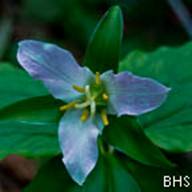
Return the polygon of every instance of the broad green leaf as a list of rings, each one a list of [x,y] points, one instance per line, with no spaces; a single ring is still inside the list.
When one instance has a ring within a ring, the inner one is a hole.
[[[108,154],[107,159],[105,166],[107,167],[106,178],[108,177],[108,190],[106,191],[113,192],[124,192],[125,190],[131,192],[139,192],[141,191],[140,188],[137,183],[130,174],[124,167],[119,160],[114,157],[113,158],[110,154],[109,156]],[[108,176],[109,173],[111,175],[109,176]],[[107,166],[108,164],[108,168]]]
[[[35,97],[17,102],[13,104],[3,108],[0,111],[0,121],[7,121],[11,120],[16,121],[21,121],[30,122],[34,124],[37,123],[57,123],[61,114],[59,111],[59,106],[63,105],[62,101],[56,100],[51,96],[42,96],[38,97]]]
[[[171,166],[171,164],[166,158],[163,154],[145,135],[138,122],[136,118],[132,117],[122,116],[124,117],[114,118],[110,118],[110,125],[104,129],[104,136],[105,140],[127,155],[132,158],[140,162],[148,165],[159,166]]]
[[[27,73],[19,69],[8,64],[6,64],[0,63],[0,108],[1,108],[10,104],[12,104],[23,99],[31,98],[37,96],[47,95],[48,93],[46,89],[42,84],[38,81],[33,80]]]
[[[32,183],[23,191],[27,192],[40,192],[44,191],[49,192],[55,191],[60,192],[64,191],[71,192],[124,192],[125,190],[131,192],[140,192],[139,187],[128,171],[126,171],[120,161],[116,159],[111,155],[101,155],[96,167],[88,177],[87,180],[82,187],[80,187],[72,181],[65,169],[63,163],[62,165],[61,157],[54,159],[48,162],[45,166],[40,169],[39,173]]]
[[[117,70],[117,64],[118,66],[120,48],[121,44],[123,27],[123,23],[122,14],[120,8],[117,6],[113,6],[115,7],[110,8],[102,18],[99,23],[94,32],[87,49],[85,58],[84,63],[87,66],[94,71],[97,71],[102,72],[111,69]]]
[[[9,121],[5,122],[0,122],[0,160],[8,155],[13,154],[21,155],[27,157],[37,158],[41,157],[57,155],[60,152],[58,143],[57,134],[57,124],[51,123],[53,124],[33,124],[22,122],[12,121]]]
[[[165,103],[161,107],[154,111],[144,115],[140,117],[140,119],[147,135],[155,144],[164,149],[173,152],[184,152],[192,150],[192,121],[191,117],[192,105],[192,49],[192,43],[189,43],[181,47],[175,48],[163,47],[151,53],[133,52],[124,59],[120,64],[120,71],[128,70],[138,75],[149,77],[153,78],[164,84],[168,86],[172,89]]]
[[[7,107],[6,107],[0,111],[0,159],[10,154],[17,154],[26,156],[31,157],[37,157],[52,156],[56,155],[60,153],[60,149],[59,149],[57,132],[59,119],[61,114],[58,109],[61,103],[57,101],[48,95],[43,97],[37,97],[21,101]]]

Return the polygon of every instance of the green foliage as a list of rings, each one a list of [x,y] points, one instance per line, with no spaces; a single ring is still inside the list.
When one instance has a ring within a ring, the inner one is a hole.
[[[31,98],[37,96],[47,95],[48,94],[47,89],[45,89],[41,82],[33,80],[27,73],[23,71],[8,64],[0,63],[0,108],[5,107],[3,106],[9,105],[18,101],[20,101],[24,99]]]
[[[145,135],[141,129],[140,125],[135,117],[131,117],[123,116],[124,117],[114,118],[110,118],[110,125],[104,129],[104,136],[105,140],[114,146],[119,150],[123,152],[130,157],[140,162],[148,165],[159,166],[171,166],[171,164],[165,157],[161,151],[155,146],[150,141]]]
[[[131,175],[126,170],[120,161],[111,155],[109,154],[101,154],[98,162],[96,167],[90,175],[84,185],[80,187],[71,180],[66,171],[61,161],[61,158],[56,158],[50,161],[42,167],[37,176],[28,188],[26,188],[25,192],[34,192],[32,191],[40,192],[44,191],[49,192],[55,191],[60,192],[64,190],[64,189],[68,192],[105,192],[109,191],[114,192],[124,192],[126,188],[126,190],[130,192],[140,192],[139,187]]]
[[[150,53],[145,53],[136,51],[127,56],[120,64],[120,71],[128,70],[138,75],[150,77],[157,80],[162,83],[168,86],[172,89],[166,102],[158,109],[152,112],[142,116],[140,119],[147,135],[155,144],[162,148],[172,152],[184,152],[192,150],[192,134],[191,130],[192,126],[191,122],[192,86],[192,64],[191,66],[192,58],[192,43],[189,43],[179,48],[170,48],[164,47]]]
[[[45,123],[43,124],[50,123],[54,123],[58,121],[60,117],[59,106],[62,105],[62,102],[56,100],[51,96],[42,96],[40,97],[35,97],[28,99],[22,100],[1,109],[0,112],[0,120],[8,120],[25,121],[30,122],[35,124],[38,123]]]
[[[48,94],[47,90],[46,90],[42,84],[38,81],[33,80],[28,74],[18,68],[13,67],[7,64],[0,64],[0,91],[1,89],[0,99],[0,158],[6,157],[9,154],[18,154],[31,157],[40,157],[50,155],[55,155],[59,153],[59,149],[57,137],[57,125],[60,113],[58,113],[59,103],[49,96],[42,96]]]
[[[51,97],[45,96],[43,97],[36,97],[18,102],[2,109],[1,108],[0,115],[0,158],[3,158],[10,154],[16,154],[34,158],[37,157],[53,156],[58,154],[60,151],[57,137],[58,121],[60,114],[58,110],[60,104]]]
[[[58,154],[60,152],[57,137],[57,124],[31,124],[27,122],[9,121],[5,122],[0,122],[0,136],[1,140],[0,143],[1,147],[0,154],[0,158],[4,158],[8,155],[13,154],[22,155],[26,157],[44,157]]]
[[[118,62],[122,37],[123,24],[122,15],[120,8],[118,6],[114,6],[103,16],[95,30],[88,46],[85,58],[84,64],[89,67],[92,71],[96,71],[103,72],[110,69],[117,69]]]

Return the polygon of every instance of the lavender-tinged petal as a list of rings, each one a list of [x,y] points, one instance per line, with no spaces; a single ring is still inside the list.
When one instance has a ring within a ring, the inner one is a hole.
[[[18,48],[17,58],[22,67],[32,76],[36,79],[42,80],[53,96],[59,99],[61,99],[67,102],[78,98],[82,95],[76,91],[72,87],[72,85],[85,86],[91,77],[93,79],[93,74],[88,68],[84,68],[79,66],[70,52],[63,49],[55,45],[49,43],[45,43],[33,40],[24,40],[19,43],[19,50]]]
[[[140,77],[128,72],[122,72],[118,74],[115,74],[111,71],[106,71],[101,77],[106,87],[109,97],[108,112],[112,114],[116,114],[119,116],[126,114],[129,115],[140,115],[153,110],[159,107],[165,100],[170,89],[156,81],[149,78]]]
[[[83,123],[80,119],[82,112],[81,110],[70,110],[65,113],[60,122],[59,127],[59,140],[61,149],[64,156],[63,159],[65,166],[73,180],[81,186],[85,181],[90,172],[92,171],[96,164],[98,157],[97,138],[100,133],[99,128],[94,124],[92,119],[89,119]]]

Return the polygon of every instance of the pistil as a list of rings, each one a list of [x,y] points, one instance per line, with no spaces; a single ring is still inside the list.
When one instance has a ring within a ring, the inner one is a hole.
[[[90,87],[91,86],[87,85],[85,87],[85,93],[88,100],[91,100],[91,96]]]
[[[88,107],[90,105],[90,101],[88,100],[82,103],[76,103],[74,106],[75,108],[80,109]]]
[[[92,117],[95,115],[96,111],[96,103],[93,99],[90,104],[90,112]]]

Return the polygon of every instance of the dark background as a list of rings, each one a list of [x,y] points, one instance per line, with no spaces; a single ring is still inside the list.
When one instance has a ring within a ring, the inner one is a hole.
[[[11,61],[12,63],[16,63],[15,56],[18,41],[22,39],[38,39],[51,42],[56,43],[74,52],[76,57],[82,58],[87,44],[96,24],[99,19],[110,6],[117,4],[121,6],[124,17],[124,40],[122,52],[122,55],[126,54],[132,50],[139,49],[150,51],[160,46],[165,45],[175,46],[189,40],[189,38],[177,16],[169,5],[168,0],[115,0],[0,0],[0,59],[4,61]],[[192,2],[189,0],[182,1],[189,11],[192,9]]]

